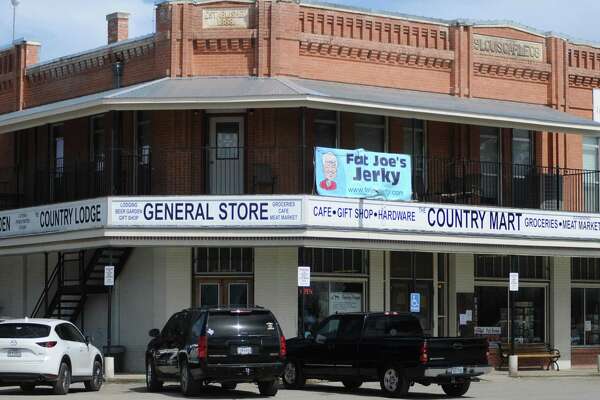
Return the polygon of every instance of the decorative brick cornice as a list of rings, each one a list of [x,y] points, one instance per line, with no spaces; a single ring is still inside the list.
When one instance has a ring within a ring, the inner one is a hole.
[[[63,79],[75,75],[103,68],[118,60],[126,63],[131,60],[136,58],[148,56],[154,52],[155,46],[155,41],[146,39],[137,42],[129,43],[123,46],[118,45],[106,47],[101,50],[92,52],[85,53],[69,58],[32,66],[26,70],[26,76],[30,83],[36,84],[51,80]]]
[[[552,69],[551,64],[514,61],[508,62],[503,62],[494,57],[475,57],[473,64],[473,71],[476,76],[481,76],[498,78],[522,81],[542,82],[546,83],[550,81]]]
[[[196,54],[203,53],[244,53],[254,48],[254,40],[251,38],[229,38],[225,39],[200,39],[194,40],[194,51]]]
[[[575,73],[569,73],[568,77],[569,81],[569,86],[576,88],[588,88],[586,89],[600,88],[600,75],[581,74]]]
[[[331,58],[390,65],[400,65],[419,68],[450,70],[454,59],[454,54],[450,51],[418,48],[407,46],[372,42],[353,39],[343,39],[311,34],[301,34],[301,39],[299,45],[300,55]]]

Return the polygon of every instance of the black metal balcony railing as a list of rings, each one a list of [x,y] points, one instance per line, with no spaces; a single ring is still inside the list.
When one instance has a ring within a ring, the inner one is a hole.
[[[113,164],[108,157],[99,157],[93,162],[83,162],[56,160],[51,168],[32,170],[23,167],[0,170],[0,209],[9,209],[111,195],[193,195],[216,194],[309,194],[314,192],[313,175],[312,148],[292,147],[207,147],[185,150],[161,151],[138,155],[120,154]],[[460,160],[451,160],[413,157],[413,200],[424,202],[466,204],[569,211],[600,212],[600,171]]]

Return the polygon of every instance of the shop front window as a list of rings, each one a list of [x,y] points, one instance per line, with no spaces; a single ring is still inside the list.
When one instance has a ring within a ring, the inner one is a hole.
[[[299,302],[300,305],[304,304],[304,311],[300,316],[303,321],[303,328],[302,332],[311,331],[316,325],[329,316],[337,313],[360,312],[365,311],[365,289],[366,285],[362,282],[340,282],[339,281],[311,281],[311,286],[308,288],[300,288],[302,297]]]
[[[572,345],[578,346],[595,345],[600,345],[600,259],[596,258],[573,258],[571,267],[573,284],[571,291],[571,339]]]
[[[516,343],[545,343],[546,323],[545,319],[546,295],[545,287],[525,287],[521,286],[514,296],[514,301],[511,307],[512,333]],[[475,286],[475,307],[474,320],[476,327],[476,331],[485,331],[487,336],[492,336],[493,341],[498,340],[504,342],[508,341],[508,286]]]
[[[420,312],[414,313],[420,321],[424,331],[432,335],[433,331],[433,255],[429,253],[397,252],[391,252],[390,277],[391,277],[390,288],[390,307],[391,311],[404,312],[410,312],[410,293],[420,293]]]
[[[329,316],[337,313],[356,312],[361,312],[367,309],[366,295],[368,278],[369,252],[362,250],[311,248],[300,248],[299,253],[300,264],[311,268],[311,287],[299,288],[299,334],[310,331],[319,323]]]

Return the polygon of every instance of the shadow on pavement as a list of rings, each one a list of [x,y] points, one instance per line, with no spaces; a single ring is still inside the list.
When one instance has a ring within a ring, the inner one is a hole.
[[[307,385],[302,389],[296,391],[312,392],[317,393],[317,392],[329,394],[342,394],[346,396],[379,397],[385,398],[385,396],[381,390],[376,388],[360,388],[352,391],[340,386],[317,385],[313,384],[314,385]],[[454,398],[441,393],[439,394],[425,393],[418,393],[419,386],[413,386],[406,397],[402,397],[408,399],[429,399],[433,400],[440,399],[450,399]],[[464,396],[459,399],[469,399],[469,396]]]
[[[257,393],[241,390],[225,390],[218,386],[212,385],[208,385],[195,395],[189,398],[208,399],[256,399],[267,398],[267,396],[263,396]],[[158,393],[166,396],[184,398],[178,385],[170,385],[164,387],[162,391]],[[145,386],[131,388],[130,390],[137,393],[146,393],[147,391]]]

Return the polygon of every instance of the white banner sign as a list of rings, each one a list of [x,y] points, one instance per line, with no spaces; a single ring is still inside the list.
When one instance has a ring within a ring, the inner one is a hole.
[[[100,199],[67,203],[20,209],[12,211],[0,212],[0,238],[16,236],[22,236],[41,233],[66,232],[94,228],[100,228],[106,225],[107,221],[107,198]]]
[[[528,237],[545,238],[600,239],[600,214],[582,214],[533,210],[497,208],[435,204],[375,201],[367,201],[351,199],[330,199],[309,197],[307,207],[306,225],[334,228],[441,234],[441,233],[496,237]]]
[[[600,241],[600,214],[452,205],[335,198],[316,196],[294,196],[205,196],[129,198],[107,198],[0,212],[0,238],[47,233],[59,233],[96,228],[184,228],[199,229],[222,228],[322,228],[340,231],[371,231],[419,234],[446,234],[456,236],[464,235],[497,238],[528,238]]]
[[[501,335],[502,329],[501,327],[484,327],[478,326],[474,328],[474,334],[477,335],[484,335],[488,336],[497,335]]]
[[[186,227],[195,228],[218,227],[254,227],[300,225],[303,219],[301,198],[259,198],[245,197],[229,198],[220,196],[199,198],[195,197],[120,199],[111,199],[111,215],[110,226],[141,227],[175,227],[182,228]]]

